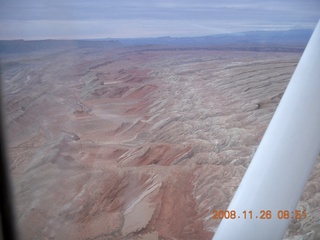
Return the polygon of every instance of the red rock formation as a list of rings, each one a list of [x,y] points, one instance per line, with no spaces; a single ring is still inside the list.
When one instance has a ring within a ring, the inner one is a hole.
[[[25,239],[211,239],[220,221],[211,219],[213,209],[226,209],[243,175],[291,76],[299,57],[297,53],[214,51],[151,51],[138,53],[124,49],[101,51],[90,49],[76,49],[67,52],[37,56],[10,57],[3,62],[15,61],[15,65],[4,65],[4,94],[7,117],[8,136],[10,140],[10,160],[15,189],[20,232]],[[308,210],[308,218],[292,225],[290,235],[306,234],[319,228],[315,227],[319,217],[316,212],[319,201],[312,193],[319,190],[319,162],[316,167],[299,207]]]

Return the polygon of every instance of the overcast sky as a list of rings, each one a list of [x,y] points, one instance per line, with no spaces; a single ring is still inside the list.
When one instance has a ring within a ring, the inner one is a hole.
[[[0,0],[0,39],[68,39],[91,38],[116,38],[176,36],[199,36],[223,33],[238,32],[256,30],[283,30],[301,28],[313,29],[320,18],[320,0],[198,0],[194,1],[188,0],[111,0]]]

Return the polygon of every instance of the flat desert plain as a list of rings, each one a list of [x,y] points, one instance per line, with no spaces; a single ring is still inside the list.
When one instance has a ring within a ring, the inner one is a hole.
[[[301,56],[302,52],[252,51],[183,48],[139,47],[96,48],[76,48],[53,52],[34,52],[27,54],[4,54],[1,60],[3,93],[11,170],[16,204],[16,213],[21,239],[75,239],[109,240],[124,239],[142,240],[196,239],[210,240],[217,229],[220,221],[212,218],[213,210],[227,208],[249,164]],[[320,163],[318,159],[297,208],[307,211],[307,219],[292,220],[286,235],[287,240],[308,239],[320,239]]]

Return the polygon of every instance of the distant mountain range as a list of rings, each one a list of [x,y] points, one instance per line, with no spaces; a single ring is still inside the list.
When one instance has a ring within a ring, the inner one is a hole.
[[[312,33],[312,30],[298,29],[299,30],[277,31],[254,31],[238,33],[223,34],[207,36],[197,37],[187,37],[175,38],[171,37],[149,38],[123,39],[116,39],[120,42],[125,45],[146,45],[150,44],[155,45],[188,46],[213,45],[220,44],[218,45],[231,44],[296,44],[302,44],[302,45],[307,43]]]
[[[60,50],[76,48],[94,48],[92,47],[99,48],[111,48],[123,46],[120,42],[115,40],[101,40],[97,41],[79,40],[34,40],[30,41],[20,40],[0,40],[0,53],[25,53],[37,51]]]
[[[277,31],[255,31],[239,33],[224,34],[198,37],[170,37],[148,38],[118,39],[101,39],[79,40],[36,40],[32,41],[18,40],[0,40],[0,53],[25,53],[35,51],[53,50],[79,48],[110,48],[127,46],[149,46],[153,45],[171,47],[193,47],[218,48],[216,47],[230,48],[234,47],[244,49],[253,49],[257,46],[283,45],[297,46],[299,47],[294,49],[303,49],[312,34],[312,30],[298,29],[299,30]]]

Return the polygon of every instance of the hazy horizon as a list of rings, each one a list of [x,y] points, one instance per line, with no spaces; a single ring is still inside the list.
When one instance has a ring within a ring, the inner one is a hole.
[[[0,40],[15,40],[19,39],[28,40],[61,39],[95,39],[108,38],[112,39],[127,38],[152,38],[169,36],[174,37],[195,37],[231,33],[254,31],[279,31],[295,29],[313,29],[320,18],[320,1],[314,0],[301,1],[297,0],[290,1],[284,0],[266,2],[261,0],[243,0],[215,1],[203,0],[195,2],[190,0],[162,1],[151,1],[143,0],[132,2],[128,0],[117,2],[98,0],[94,1],[80,0],[73,0],[67,1],[58,0],[54,2],[47,0],[41,2],[34,0],[27,1],[15,0],[5,0],[0,3]]]

